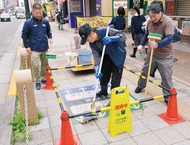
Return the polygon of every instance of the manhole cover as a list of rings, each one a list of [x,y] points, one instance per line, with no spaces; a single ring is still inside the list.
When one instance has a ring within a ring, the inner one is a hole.
[[[175,58],[174,57],[173,62],[177,62],[178,60],[179,59]]]

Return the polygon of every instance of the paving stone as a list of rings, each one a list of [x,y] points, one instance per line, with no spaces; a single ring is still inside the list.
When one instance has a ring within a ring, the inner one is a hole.
[[[100,130],[98,130],[91,132],[87,132],[83,134],[79,134],[79,138],[82,143],[82,145],[104,145],[108,143],[107,141]]]
[[[0,129],[1,130],[0,137],[0,145],[9,145],[11,142],[12,131],[12,127],[9,126],[11,125],[7,125],[3,124],[3,125]]]
[[[190,145],[190,140],[186,140],[184,141],[179,142],[175,144],[172,145]]]
[[[129,132],[130,136],[132,136],[132,137],[137,135],[145,133],[150,132],[150,128],[149,130],[148,127],[146,127],[139,119],[138,121],[134,121],[132,124],[132,132]]]
[[[60,125],[61,124],[61,120],[60,115],[52,115],[54,116],[49,116],[50,127],[54,127]]]
[[[185,140],[185,139],[186,138],[172,127],[171,126],[157,130],[154,131],[154,132],[158,138],[160,138],[165,144],[169,145]]]
[[[53,98],[55,99],[51,99],[45,100],[45,104],[47,108],[49,107],[58,106],[59,103],[58,103],[57,99]]]
[[[99,130],[99,129],[96,123],[94,122],[96,121],[91,121],[85,124],[78,124],[74,126],[76,130],[77,134],[82,134],[87,132],[91,132],[94,131]]]
[[[190,122],[188,121],[184,122],[183,122],[173,125],[173,128],[177,130],[179,132],[184,136],[187,138],[190,138]]]
[[[102,132],[104,136],[108,142],[109,143],[110,143],[122,140],[130,137],[128,133],[124,132],[125,133],[121,133],[113,137],[111,137],[109,131],[108,133],[107,128],[103,128],[105,129],[101,129]]]
[[[165,145],[154,133],[150,132],[148,133],[143,134],[136,136],[132,137],[137,144],[140,145]]]
[[[96,120],[95,121],[98,126],[98,128],[103,129],[108,127],[108,117],[104,117],[106,118],[99,118]]]
[[[60,108],[57,104],[57,106],[49,107],[47,109],[48,116],[58,115],[61,116],[61,112],[62,113]]]
[[[37,110],[39,111],[38,112],[42,113],[43,117],[43,118],[48,117],[47,110],[46,108],[42,108]]]
[[[109,145],[137,145],[134,141],[133,139],[129,138],[115,142],[110,143]]]
[[[40,101],[36,102],[36,104],[37,108],[42,109],[40,108],[45,108],[46,106],[44,101]]]
[[[44,96],[41,92],[40,94],[35,94],[35,98],[36,102],[44,101]]]
[[[131,112],[132,118],[132,122],[135,121],[139,120],[139,118],[135,116],[137,115],[133,114],[133,112]]]
[[[49,122],[48,117],[45,117],[40,120],[40,124],[36,125],[33,125],[29,127],[30,132],[38,131],[49,128]]]
[[[53,140],[60,140],[61,134],[61,125],[53,127],[51,129],[53,137]]]
[[[54,141],[53,140],[50,128],[46,129],[44,129],[37,131],[32,132],[33,138],[29,143],[31,145],[36,145],[45,143],[50,142]]]
[[[51,91],[53,92],[44,93],[44,99],[46,100],[57,99],[57,97],[55,93],[56,92]]]
[[[141,121],[150,129],[153,130],[161,129],[162,128],[170,126],[158,116],[153,116],[151,117],[142,119]]]
[[[54,142],[49,142],[47,143],[43,143],[38,145],[54,145]]]
[[[143,110],[139,110],[133,111],[133,115],[134,113],[136,117],[140,119],[147,118],[148,117],[155,116],[155,113],[150,110],[149,108],[145,108],[143,112],[141,111]]]
[[[148,108],[156,114],[158,115],[159,114],[165,113],[167,108],[168,107],[164,104],[160,103],[156,104],[153,104],[148,106]]]
[[[0,92],[1,95],[0,100],[0,105],[1,105],[5,104],[7,95],[8,87],[10,85],[6,84],[1,84],[0,82],[0,89],[1,87]],[[2,76],[1,75],[1,77],[2,77]]]

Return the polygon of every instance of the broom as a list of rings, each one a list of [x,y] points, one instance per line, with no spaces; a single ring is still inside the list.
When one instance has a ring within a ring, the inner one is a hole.
[[[89,122],[87,121],[93,120],[98,118],[98,114],[86,114],[88,115],[84,115],[79,122],[83,124]],[[94,109],[95,105],[96,96],[97,88],[98,90],[99,79],[97,78],[95,89],[93,100],[91,105],[91,109]],[[104,56],[106,44],[105,46],[104,44],[103,49],[101,57],[100,66],[98,73],[99,75],[101,72],[101,70]],[[109,25],[107,28],[106,35],[105,37],[108,36],[109,29]]]
[[[91,106],[92,110],[95,106],[95,104],[96,94],[99,82],[99,80],[98,78],[96,84],[95,88],[95,92],[93,100]],[[100,66],[98,73],[99,75],[101,72],[101,70],[104,56],[106,44],[105,46],[104,44],[103,49],[101,57]],[[108,35],[109,30],[109,26],[107,27],[106,36],[105,37],[109,36]]]
[[[56,59],[56,55],[50,54],[49,55],[49,51],[51,53],[52,47],[52,43],[49,43],[49,50],[48,54],[46,54],[46,58],[49,59]]]
[[[146,85],[144,96],[144,98],[146,98],[148,90],[148,85],[150,73],[152,63],[152,59],[154,50],[152,47],[151,52],[149,64],[148,72],[147,76]],[[157,33],[149,33],[148,38],[149,39],[154,41],[157,40],[161,40],[162,39],[162,35]],[[143,106],[142,113],[143,115],[144,107],[144,103]]]

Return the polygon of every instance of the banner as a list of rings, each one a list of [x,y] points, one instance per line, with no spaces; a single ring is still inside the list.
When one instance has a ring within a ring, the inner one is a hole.
[[[77,28],[83,25],[84,24],[88,23],[91,27],[106,27],[112,18],[113,17],[101,17],[97,16],[95,17],[84,17],[86,18],[82,17],[76,17],[77,23],[76,21],[77,25]]]

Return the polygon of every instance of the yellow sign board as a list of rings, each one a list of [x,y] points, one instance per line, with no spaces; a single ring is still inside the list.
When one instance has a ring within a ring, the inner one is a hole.
[[[127,132],[131,132],[132,130],[132,121],[131,117],[130,102],[129,88],[125,86],[123,87],[119,87],[112,89],[111,95],[110,108],[109,118],[108,125],[108,132],[110,132],[110,136],[113,137],[120,133]]]
[[[76,17],[77,23],[77,28],[78,28],[84,24],[88,23],[91,27],[106,27],[110,21],[112,17],[101,17],[98,16],[94,17]]]

